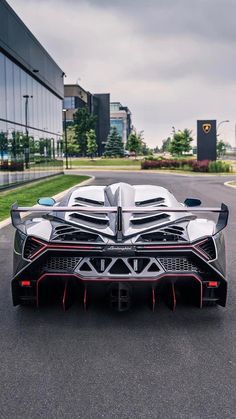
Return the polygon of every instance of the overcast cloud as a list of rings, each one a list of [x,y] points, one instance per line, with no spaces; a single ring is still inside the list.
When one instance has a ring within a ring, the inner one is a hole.
[[[173,125],[176,129],[191,128],[196,135],[196,120],[207,118],[220,121],[230,119],[230,123],[221,126],[220,131],[222,138],[234,144],[234,127],[236,120],[235,106],[236,98],[236,0],[52,0],[8,0],[11,6],[67,74],[66,83],[78,83],[91,92],[110,92],[112,101],[119,101],[131,109],[133,116],[133,123],[138,130],[144,130],[146,143],[153,146],[161,143],[162,139],[170,135]]]

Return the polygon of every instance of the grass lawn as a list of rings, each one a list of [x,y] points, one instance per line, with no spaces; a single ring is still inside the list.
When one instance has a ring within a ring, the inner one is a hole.
[[[17,201],[19,205],[24,206],[28,206],[35,205],[39,197],[48,196],[52,196],[57,194],[89,178],[88,176],[66,175],[61,175],[48,179],[46,179],[16,188],[17,189],[0,192],[0,221],[1,221],[10,216],[10,208],[13,203]]]
[[[102,166],[125,166],[123,167],[130,166],[135,166],[140,167],[140,160],[136,160],[127,158],[116,158],[112,159],[106,158],[101,159],[97,158],[93,160],[92,160],[88,158],[81,158],[77,159],[72,159],[71,161],[72,167],[85,166],[95,166],[93,167]]]

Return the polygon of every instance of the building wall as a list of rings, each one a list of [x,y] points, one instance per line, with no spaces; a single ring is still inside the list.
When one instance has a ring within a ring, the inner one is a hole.
[[[123,143],[125,144],[131,131],[131,113],[130,111],[127,107],[123,107],[120,102],[112,102],[110,105],[110,122],[111,128],[114,127],[117,129],[119,134],[122,138]]]
[[[97,117],[97,121],[95,130],[97,139],[98,149],[98,155],[102,155],[104,151],[104,147],[108,137],[110,129],[110,94],[92,94],[89,92],[84,90],[81,86],[77,85],[64,85],[64,103],[63,107],[67,109],[66,114],[66,119],[68,123],[73,122],[73,116],[77,108],[82,108],[87,106],[89,112]]]
[[[0,48],[14,60],[25,69],[36,76],[39,81],[46,84],[48,88],[49,88],[61,98],[63,98],[64,89],[63,82],[63,77],[64,73],[34,36],[8,4],[5,0],[0,0]],[[39,72],[34,73],[34,69]]]
[[[100,156],[103,154],[105,146],[110,130],[110,94],[93,94],[94,98],[98,101],[98,111],[97,115],[98,119],[98,132],[97,136],[98,144],[98,153]]]
[[[61,115],[63,91],[63,82],[62,71],[38,42],[5,1],[0,0],[0,188],[7,186],[12,183],[16,183],[38,178],[57,173],[63,170],[62,153],[62,124]],[[38,69],[38,74],[32,71]],[[32,64],[41,64],[36,66]]]

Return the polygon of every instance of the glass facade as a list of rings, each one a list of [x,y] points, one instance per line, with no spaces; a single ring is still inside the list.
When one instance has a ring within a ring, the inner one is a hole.
[[[112,112],[119,111],[122,106],[121,103],[117,102],[111,102],[110,105],[110,111]]]
[[[69,97],[65,97],[63,103],[63,108],[66,109],[75,109],[75,97],[71,96],[67,96]]]
[[[0,51],[0,188],[12,183],[17,183],[50,175],[63,170],[62,153],[62,101],[42,84],[3,54]]]
[[[124,122],[123,118],[111,118],[110,120],[110,124],[111,128],[115,127],[117,129],[118,133],[121,137],[123,139],[124,123]]]

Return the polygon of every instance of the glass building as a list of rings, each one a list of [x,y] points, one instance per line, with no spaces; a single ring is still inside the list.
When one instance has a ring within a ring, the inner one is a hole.
[[[64,74],[42,46],[10,7],[5,0],[0,0],[0,188],[13,184],[52,175],[63,171],[62,151],[62,118],[63,78]]]
[[[64,87],[64,102],[63,107],[66,111],[66,122],[68,126],[73,122],[74,118],[73,117],[77,109],[86,108],[90,114],[96,117],[95,125],[96,139],[98,146],[98,155],[100,156],[103,154],[105,145],[109,134],[110,128],[110,93],[102,93],[92,94],[84,89],[78,84],[66,84]]]
[[[118,132],[118,133],[121,137],[124,144],[125,144],[131,132],[132,128],[131,112],[127,106],[123,106],[120,102],[111,102],[110,105],[110,124],[111,128],[116,128]]]

